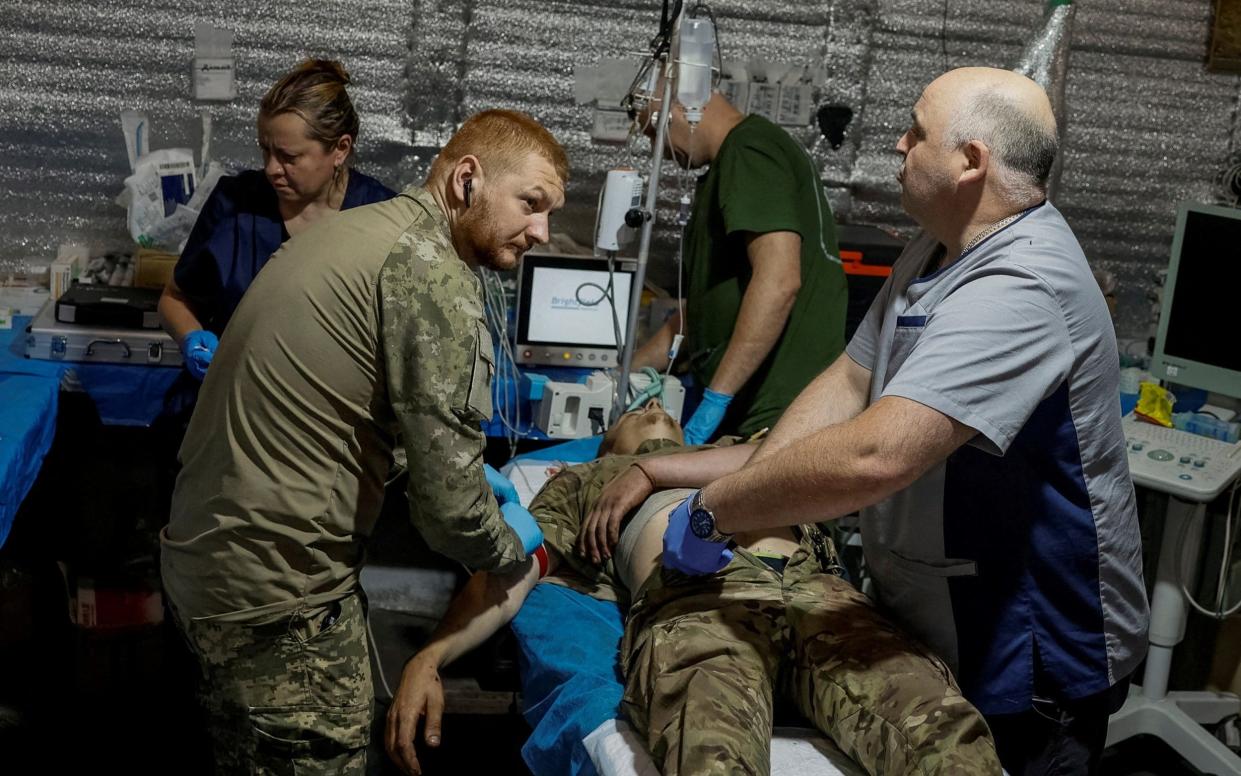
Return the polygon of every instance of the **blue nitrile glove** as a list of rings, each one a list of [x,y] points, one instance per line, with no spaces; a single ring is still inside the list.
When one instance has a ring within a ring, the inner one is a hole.
[[[692,494],[672,511],[663,539],[662,565],[688,575],[702,575],[716,573],[725,567],[732,559],[734,554],[727,544],[702,540],[694,535],[690,528],[690,506],[693,499]]]
[[[693,416],[684,428],[684,440],[687,445],[698,445],[706,443],[715,433],[723,419],[726,410],[734,396],[716,392],[708,388],[704,390],[704,395]]]
[[[519,503],[520,499],[514,484],[497,470],[488,464],[484,464],[487,483],[491,488],[499,504],[511,503]]]
[[[543,542],[543,534],[532,514],[525,508],[515,501],[501,503],[500,508],[505,522],[515,531],[527,554],[533,553]]]
[[[218,338],[214,333],[201,329],[190,332],[186,335],[182,343],[182,354],[187,370],[197,379],[201,381],[205,378],[205,373],[213,358],[218,346]]]

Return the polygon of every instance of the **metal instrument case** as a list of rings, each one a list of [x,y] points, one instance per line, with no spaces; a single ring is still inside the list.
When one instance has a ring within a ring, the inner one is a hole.
[[[55,304],[49,301],[32,320],[27,329],[25,355],[30,358],[58,361],[177,367],[184,362],[177,344],[163,329],[141,329],[61,323],[55,319]]]

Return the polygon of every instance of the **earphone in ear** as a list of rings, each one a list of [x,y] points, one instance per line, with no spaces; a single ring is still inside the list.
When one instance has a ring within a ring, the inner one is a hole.
[[[463,185],[464,193],[464,201],[467,208],[471,206],[471,198],[472,180],[466,180]]]

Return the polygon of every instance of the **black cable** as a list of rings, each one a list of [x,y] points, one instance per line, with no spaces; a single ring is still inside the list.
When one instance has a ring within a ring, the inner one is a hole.
[[[609,252],[608,257],[608,270],[609,274],[608,291],[608,298],[612,314],[614,330],[614,338],[617,350],[618,364],[623,350],[622,335],[619,323],[619,319],[614,298],[614,268],[615,258],[614,253]],[[631,282],[630,294],[634,291]]]
[[[637,113],[633,98],[635,91],[646,82],[650,68],[657,67],[660,60],[670,49],[672,30],[682,10],[683,0],[676,0],[670,12],[669,7],[669,0],[663,0],[663,5],[659,29],[648,45],[652,55],[639,69],[620,105],[629,115],[632,121]]]
[[[606,288],[592,282],[584,282],[575,289],[575,300],[584,307],[593,307],[598,305],[606,299],[609,303],[612,315],[614,331],[614,338],[616,345],[618,357],[623,347],[619,319],[614,297],[614,255],[609,251],[608,260],[608,283]],[[587,301],[582,299],[581,295],[582,289],[593,288],[600,292],[600,297],[593,301]]]
[[[604,299],[608,297],[609,289],[592,282],[584,282],[578,286],[575,292],[575,298],[578,303],[584,307],[594,307],[601,303]],[[598,290],[600,294],[599,298],[592,301],[586,301],[581,298],[582,289],[592,288]]]
[[[948,15],[948,0],[943,0],[941,27],[940,37],[941,43],[941,49],[943,61],[943,71],[947,73],[948,67],[948,54],[946,46],[946,27]]]
[[[653,53],[653,57],[657,60],[668,51],[671,42],[672,30],[681,13],[683,5],[682,0],[674,0],[674,4],[670,15],[668,0],[664,0],[659,33],[651,40],[650,47]]]

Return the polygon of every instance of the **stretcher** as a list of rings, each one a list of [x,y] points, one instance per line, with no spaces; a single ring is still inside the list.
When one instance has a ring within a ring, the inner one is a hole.
[[[776,727],[773,731],[771,746],[771,774],[795,776],[864,776],[865,772],[816,729],[797,727]],[[659,776],[659,772],[646,750],[641,737],[625,720],[612,719],[605,722],[585,737],[584,745],[600,776]]]
[[[655,776],[659,773],[640,735],[620,717],[620,701],[623,690],[617,662],[624,621],[620,607],[550,583],[537,585],[511,624],[519,649],[522,680],[523,713],[533,732],[521,752],[534,774],[599,774],[603,776]],[[772,733],[772,775],[808,776],[858,776],[865,772],[814,728],[779,727]],[[600,436],[561,444],[519,456],[500,470],[515,483],[524,506],[560,467],[590,460],[596,455]],[[565,632],[573,632],[574,639],[565,639]]]

